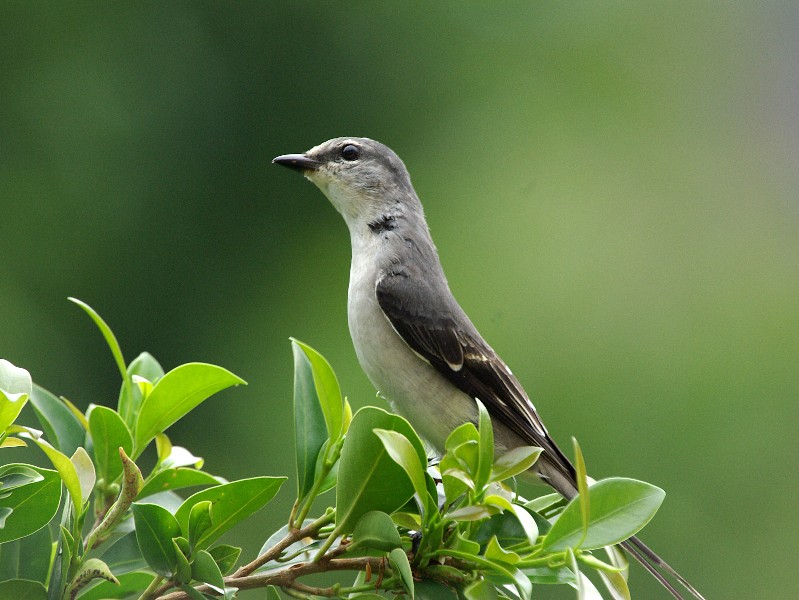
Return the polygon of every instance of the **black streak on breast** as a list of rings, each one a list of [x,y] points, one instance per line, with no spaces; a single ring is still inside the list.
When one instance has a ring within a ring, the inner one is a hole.
[[[373,233],[379,234],[390,231],[394,231],[398,226],[396,218],[392,215],[386,214],[381,216],[377,219],[369,223],[368,226]]]

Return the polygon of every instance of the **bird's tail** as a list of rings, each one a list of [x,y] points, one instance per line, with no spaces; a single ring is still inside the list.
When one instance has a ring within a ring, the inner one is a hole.
[[[633,557],[677,600],[685,600],[682,594],[676,588],[669,578],[674,579],[689,592],[691,596],[697,600],[705,600],[701,593],[674,569],[637,537],[634,536],[619,544]]]
[[[676,587],[672,580],[684,587],[695,600],[706,600],[703,596],[682,576],[636,536],[633,536],[619,544],[634,558],[677,600],[686,600]],[[536,464],[538,475],[569,501],[577,495],[576,473],[571,463],[552,441],[551,454],[543,454]]]

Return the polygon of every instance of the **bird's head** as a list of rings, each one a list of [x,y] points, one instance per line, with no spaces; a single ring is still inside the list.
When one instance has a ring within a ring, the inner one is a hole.
[[[368,138],[340,137],[326,141],[302,154],[289,154],[276,157],[272,162],[302,172],[306,178],[318,186],[349,224],[356,221],[367,221],[396,207],[402,209],[402,204],[412,200],[417,202],[406,167],[401,160],[391,149],[379,142]]]

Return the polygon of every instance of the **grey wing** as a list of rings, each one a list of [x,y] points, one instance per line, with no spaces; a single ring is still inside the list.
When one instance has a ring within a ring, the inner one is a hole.
[[[402,267],[396,267],[382,276],[376,284],[376,295],[378,303],[395,330],[414,351],[425,359],[456,387],[471,397],[481,399],[491,415],[527,443],[542,448],[549,462],[569,481],[575,481],[574,468],[549,435],[521,385],[502,360],[483,339],[444,284],[443,289],[432,289],[428,278],[413,277],[410,271]]]

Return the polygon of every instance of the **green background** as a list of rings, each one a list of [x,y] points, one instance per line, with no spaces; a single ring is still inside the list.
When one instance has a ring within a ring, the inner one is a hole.
[[[194,359],[223,365],[251,383],[215,397],[170,430],[173,441],[206,458],[206,470],[232,478],[292,472],[292,362],[288,336],[297,336],[329,357],[352,404],[382,403],[357,365],[345,323],[349,246],[345,224],[316,189],[298,175],[269,164],[274,155],[303,151],[335,135],[364,135],[386,142],[406,161],[421,199],[453,290],[473,320],[524,383],[556,439],[568,449],[570,436],[578,437],[594,477],[624,474],[666,488],[667,500],[643,537],[711,598],[796,598],[799,393],[799,10],[795,3],[666,3],[283,3],[133,3],[3,2],[0,19],[0,355],[29,370],[35,381],[80,405],[114,403],[119,384],[111,356],[88,317],[64,299],[71,294],[93,305],[115,330],[128,360],[147,349],[168,369]],[[253,553],[288,510],[293,483],[286,485],[273,508],[233,534]],[[638,598],[664,597],[640,570],[631,581]],[[19,460],[19,450],[6,450],[2,461]]]

